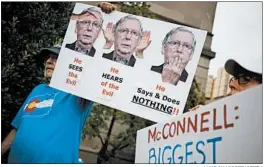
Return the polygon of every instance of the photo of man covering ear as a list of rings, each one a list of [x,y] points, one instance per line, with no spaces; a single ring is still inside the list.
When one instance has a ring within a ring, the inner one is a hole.
[[[121,63],[128,66],[134,67],[135,63],[136,63],[136,59],[133,54],[134,54],[136,50],[138,45],[139,45],[143,35],[143,28],[141,23],[140,20],[135,17],[131,15],[129,15],[122,18],[115,24],[114,31],[114,51],[111,52],[107,54],[103,54],[103,58],[104,58]]]

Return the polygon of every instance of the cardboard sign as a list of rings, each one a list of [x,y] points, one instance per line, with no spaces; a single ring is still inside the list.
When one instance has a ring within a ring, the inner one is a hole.
[[[207,32],[192,28],[132,15],[115,11],[110,14],[103,13],[99,8],[77,3],[74,9],[63,43],[61,51],[58,58],[57,63],[51,82],[51,86],[53,87],[96,102],[157,122],[171,118],[182,113],[184,108],[202,50]]]
[[[136,155],[135,162],[138,163],[230,163],[263,163],[263,124],[262,120],[263,110],[262,106],[263,102],[262,95],[262,85],[256,87],[207,105],[194,112],[190,112],[177,117],[166,122],[160,123],[138,131],[137,134]]]

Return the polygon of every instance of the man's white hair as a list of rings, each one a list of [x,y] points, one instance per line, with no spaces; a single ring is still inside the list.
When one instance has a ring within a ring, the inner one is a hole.
[[[114,28],[114,32],[117,33],[118,26],[123,22],[127,20],[134,20],[138,21],[138,22],[140,26],[140,30],[139,34],[140,38],[141,39],[143,35],[143,27],[141,21],[139,19],[132,15],[128,15],[124,17],[123,17],[116,23]]]
[[[95,13],[95,12],[99,14],[100,16],[100,22],[102,26],[104,20],[103,19],[102,12],[101,14],[100,10],[94,7],[90,7],[90,8],[85,9],[81,12],[80,16],[81,15],[87,12],[90,13]]]

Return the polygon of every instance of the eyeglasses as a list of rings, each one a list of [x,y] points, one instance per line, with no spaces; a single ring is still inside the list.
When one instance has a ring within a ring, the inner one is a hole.
[[[120,35],[124,36],[128,34],[129,32],[133,38],[138,38],[139,36],[139,32],[133,30],[125,29],[120,29],[117,31],[121,34]]]
[[[230,87],[230,85],[234,80],[238,80],[238,84],[241,85],[246,85],[247,84],[253,79],[259,80],[259,78],[254,76],[246,76],[243,74],[241,74],[236,77],[232,77],[230,80],[229,85]]]
[[[173,47],[177,47],[178,48],[180,46],[182,46],[183,50],[187,51],[192,49],[193,48],[191,44],[183,42],[182,44],[180,41],[170,41],[166,43]]]
[[[92,22],[88,20],[85,20],[81,21],[77,21],[77,24],[79,24],[84,27],[89,27],[92,23],[92,28],[99,29],[101,26],[101,24],[97,22]]]

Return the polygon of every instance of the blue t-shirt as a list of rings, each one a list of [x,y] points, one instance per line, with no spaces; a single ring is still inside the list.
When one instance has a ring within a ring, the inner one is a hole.
[[[82,131],[92,106],[93,101],[89,103],[85,111],[80,108],[78,97],[64,92],[50,87],[45,84],[41,84],[34,88],[20,109],[12,123],[12,124],[17,130],[16,135],[13,141],[9,155],[8,160],[9,163],[78,163],[79,155],[79,149]]]

